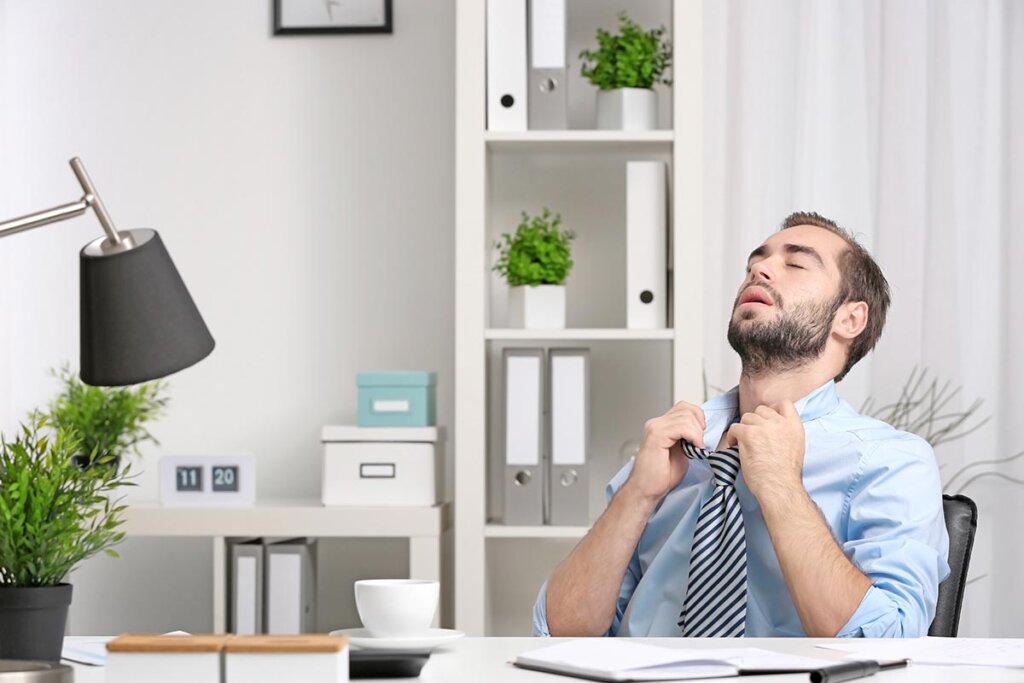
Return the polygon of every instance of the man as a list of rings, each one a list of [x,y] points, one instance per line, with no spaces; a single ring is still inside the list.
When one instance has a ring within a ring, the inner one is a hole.
[[[609,482],[609,506],[588,534],[553,572],[540,592],[534,610],[535,635],[911,637],[925,636],[934,614],[939,582],[949,573],[940,481],[932,450],[924,440],[857,413],[836,394],[835,384],[875,345],[881,333],[890,299],[887,281],[869,254],[835,223],[811,212],[789,215],[781,229],[751,253],[729,325],[728,340],[743,362],[739,387],[698,407],[682,401],[646,424],[639,454]]]

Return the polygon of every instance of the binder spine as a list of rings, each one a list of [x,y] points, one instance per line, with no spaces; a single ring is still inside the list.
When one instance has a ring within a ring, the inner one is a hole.
[[[510,525],[539,525],[544,523],[545,514],[544,507],[545,469],[543,459],[543,437],[544,349],[505,349],[503,353],[503,370],[505,395],[504,418],[504,523]]]
[[[527,99],[527,33],[526,0],[487,0],[486,35],[487,66],[487,128],[493,131],[522,131],[527,129],[528,118]]]
[[[589,381],[590,353],[588,348],[573,349],[550,349],[549,354],[549,402],[550,410],[549,443],[550,461],[548,478],[549,523],[553,525],[581,526],[589,524],[589,461],[590,454]]]
[[[667,294],[667,212],[667,177],[665,163],[658,161],[627,161],[627,328],[632,329],[661,329],[667,326],[668,299]]]

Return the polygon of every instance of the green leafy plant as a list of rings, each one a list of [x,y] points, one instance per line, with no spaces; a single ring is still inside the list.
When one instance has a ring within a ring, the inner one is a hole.
[[[584,50],[579,54],[582,61],[581,74],[602,91],[623,88],[652,88],[655,83],[672,84],[663,74],[670,68],[672,52],[671,45],[665,37],[666,30],[664,26],[646,31],[628,17],[624,11],[618,14],[619,22],[619,34],[613,34],[603,29],[598,29],[597,34],[598,47],[596,51]]]
[[[81,468],[72,459],[82,448],[76,437],[63,429],[53,429],[45,417],[22,426],[20,435],[12,442],[0,436],[0,586],[51,586],[60,583],[78,563],[100,552],[118,557],[112,548],[126,536],[119,528],[125,507],[111,497],[120,488],[131,484],[128,480],[130,465]],[[97,464],[109,464],[111,456],[99,456]]]
[[[108,455],[117,460],[130,450],[140,456],[139,444],[145,441],[157,442],[145,425],[162,414],[169,400],[163,395],[167,385],[162,380],[129,387],[97,387],[84,384],[76,373],[66,366],[52,372],[63,385],[61,393],[50,403],[48,416],[55,428],[72,432],[80,443],[81,453],[91,461],[95,458]]]
[[[504,233],[493,246],[500,251],[499,258],[493,269],[504,277],[510,286],[560,285],[564,283],[574,265],[570,253],[570,243],[575,237],[574,232],[560,229],[562,219],[560,214],[553,214],[545,207],[540,215],[532,217],[524,211],[515,234]]]

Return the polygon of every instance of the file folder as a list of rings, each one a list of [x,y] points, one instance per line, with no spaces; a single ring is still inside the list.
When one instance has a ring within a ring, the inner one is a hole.
[[[255,635],[263,632],[263,560],[264,551],[261,539],[244,541],[230,542],[229,615],[228,631],[241,635]]]
[[[505,447],[504,522],[509,525],[540,525],[545,522],[544,499],[543,430],[543,381],[544,349],[504,349],[503,357],[505,398],[504,443]]]
[[[530,66],[528,78],[528,125],[531,130],[561,130],[568,128],[567,109],[568,105],[567,88],[566,38],[566,0],[529,0],[529,60]]]
[[[589,376],[590,354],[588,348],[576,349],[550,349],[549,354],[550,411],[550,470],[548,478],[549,496],[549,523],[553,525],[589,525],[589,490],[588,461],[590,444],[589,435]]]
[[[629,161],[627,165],[627,208],[626,213],[627,251],[627,329],[661,329],[667,327],[668,298],[667,293],[667,227],[668,209],[666,164],[659,161]]]
[[[527,129],[527,31],[526,0],[487,0],[486,34],[487,108],[487,128],[493,131],[522,131]]]
[[[265,632],[274,635],[291,635],[315,632],[315,596],[316,582],[315,559],[315,542],[307,539],[295,539],[276,543],[268,543],[265,547],[266,588],[265,611]]]

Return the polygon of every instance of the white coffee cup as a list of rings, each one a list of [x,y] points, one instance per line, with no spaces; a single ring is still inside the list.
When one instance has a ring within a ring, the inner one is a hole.
[[[439,602],[439,582],[428,580],[396,579],[357,580],[354,587],[356,606],[363,625],[372,637],[406,637],[424,635],[430,628]]]

